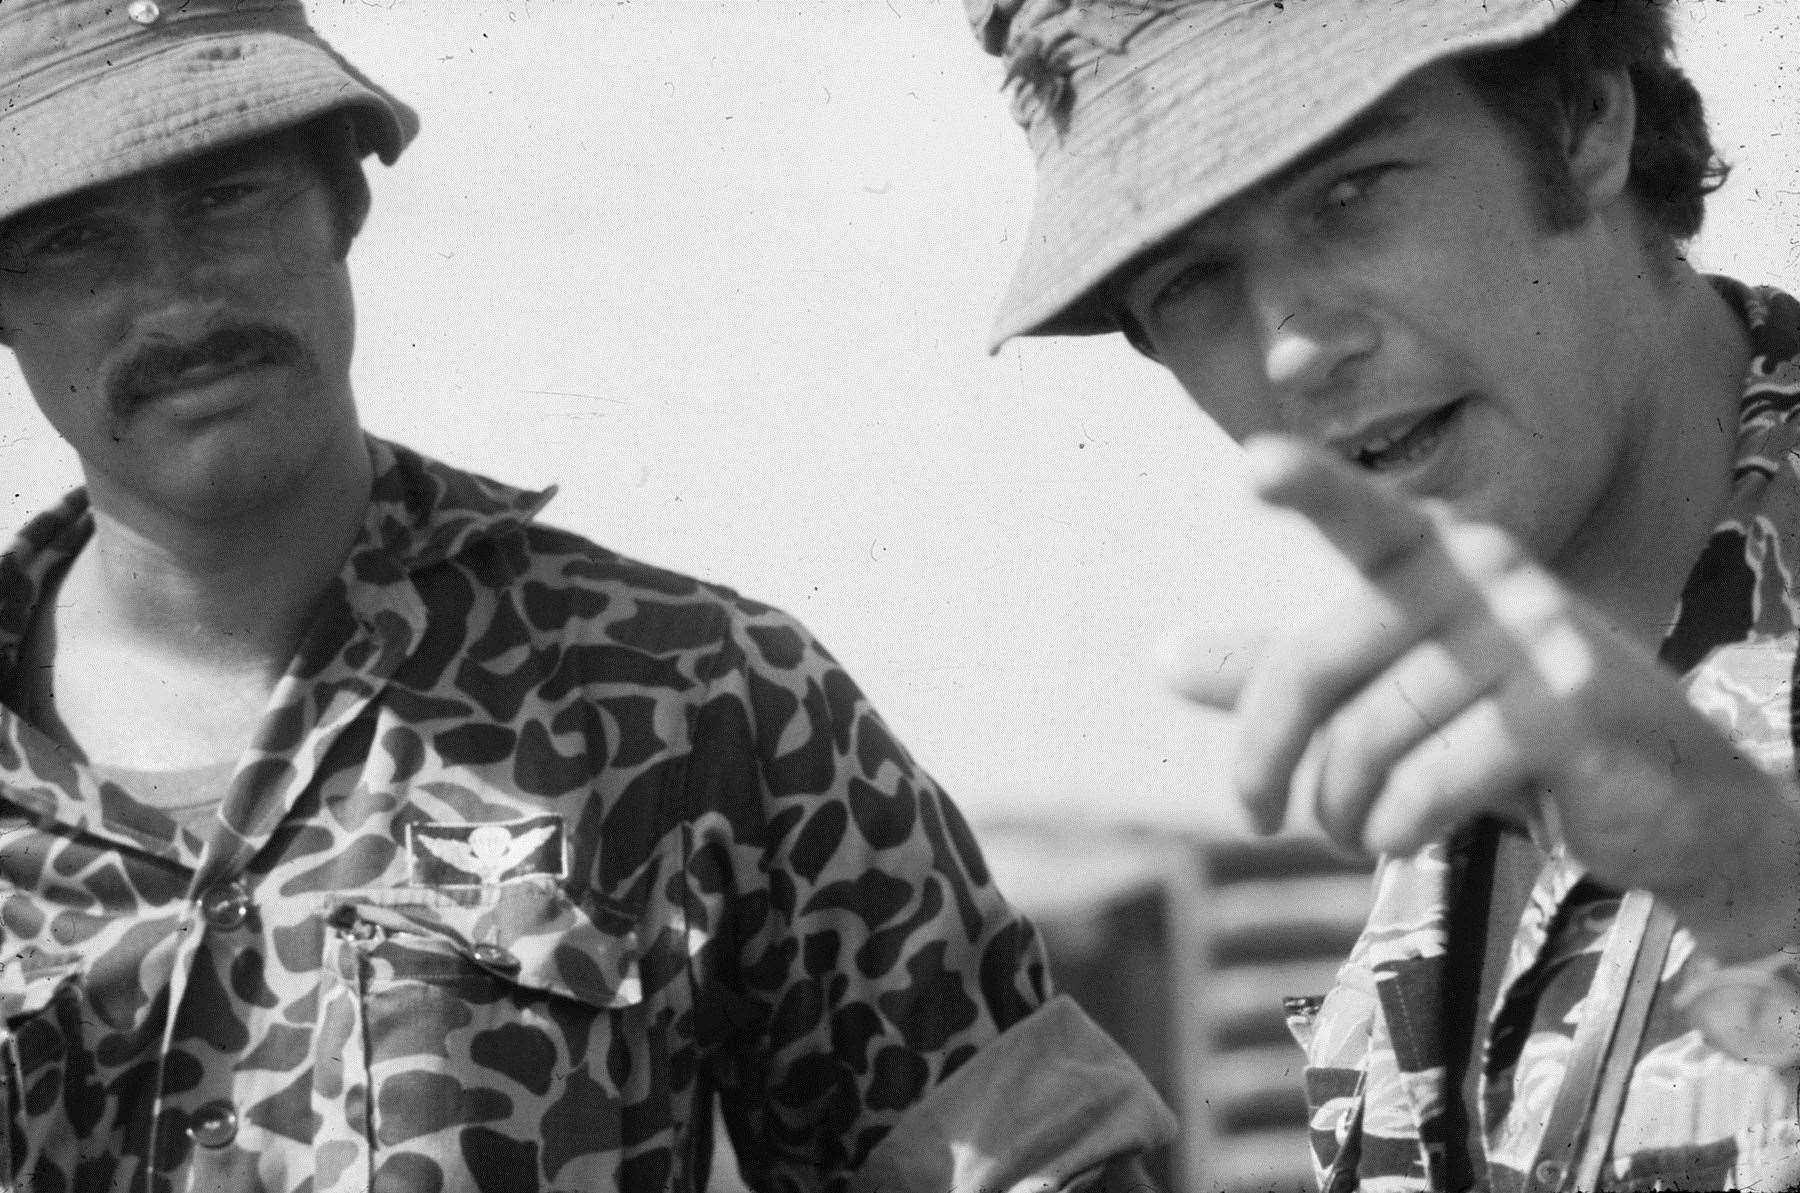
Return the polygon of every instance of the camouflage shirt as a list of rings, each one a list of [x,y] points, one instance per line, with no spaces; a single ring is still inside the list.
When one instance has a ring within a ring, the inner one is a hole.
[[[1406,1190],[1447,1188],[1451,1085],[1442,1011],[1453,975],[1446,972],[1447,929],[1455,884],[1466,869],[1465,838],[1410,859],[1384,861],[1368,925],[1315,1019],[1294,1025],[1308,1051],[1307,1088],[1316,1161],[1325,1187]],[[1742,395],[1732,498],[1687,584],[1662,657],[1680,671],[1691,700],[1772,772],[1795,774],[1793,671],[1800,634],[1800,406],[1800,304],[1786,294],[1713,280],[1749,329],[1753,357]],[[1678,927],[1623,1104],[1605,1179],[1610,1190],[1792,1188],[1800,1184],[1800,1131],[1794,1070],[1750,1063],[1692,1009],[1720,968]],[[1618,910],[1619,896],[1585,880],[1579,867],[1567,858],[1545,862],[1512,940],[1495,1007],[1482,1025],[1480,1105],[1473,1108],[1488,1162],[1480,1179],[1497,1193],[1522,1187],[1545,1131],[1583,1005]],[[1763,966],[1734,967],[1767,975],[1787,964],[1780,954]],[[1800,1053],[1800,1025],[1789,1024]]]
[[[544,500],[370,440],[377,478],[362,533],[277,690],[215,816],[188,830],[76,761],[10,710],[0,709],[0,972],[8,1177],[33,1193],[201,1189],[251,1193],[692,1190],[705,1184],[716,1095],[750,1183],[765,1190],[838,1189],[897,1125],[922,1155],[956,1152],[983,1123],[982,1081],[1032,1089],[1063,1078],[1044,1047],[1098,1059],[1101,1081],[1056,1096],[1106,1126],[1049,1143],[1025,1124],[1017,1142],[1064,1175],[1157,1139],[1165,1113],[1119,1051],[1050,988],[1038,937],[996,892],[959,814],[914,764],[837,664],[791,618],[725,590],[634,562],[530,520]],[[0,565],[0,667],[11,670],[42,592],[92,532],[79,492],[29,526]]]

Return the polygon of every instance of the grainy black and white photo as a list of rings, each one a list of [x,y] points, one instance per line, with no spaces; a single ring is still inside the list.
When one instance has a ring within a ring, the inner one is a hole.
[[[0,13],[0,495],[12,527],[0,589],[0,1189],[34,1193],[1047,1193],[1783,1189],[1800,1183],[1800,255],[1800,11],[1747,0],[5,0]]]

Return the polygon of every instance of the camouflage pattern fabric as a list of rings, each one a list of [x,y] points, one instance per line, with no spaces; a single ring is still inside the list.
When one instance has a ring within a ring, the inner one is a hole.
[[[1414,1191],[1446,1188],[1447,1086],[1441,1012],[1448,981],[1445,962],[1450,894],[1466,861],[1463,838],[1407,859],[1385,859],[1377,875],[1375,905],[1362,936],[1314,1019],[1294,1023],[1308,1054],[1307,1083],[1315,1158],[1322,1188]],[[1793,568],[1800,559],[1800,303],[1783,293],[1712,279],[1749,328],[1754,356],[1744,386],[1732,501],[1688,581],[1662,657],[1682,673],[1691,699],[1774,772],[1795,774],[1793,675],[1800,636],[1800,597]],[[1678,928],[1628,1089],[1605,1181],[1616,1190],[1800,1187],[1800,1131],[1794,1070],[1779,1071],[1735,1058],[1684,1012],[1685,997],[1717,968]],[[1497,1004],[1485,1025],[1479,1120],[1487,1153],[1486,1185],[1499,1193],[1520,1188],[1544,1133],[1587,993],[1618,908],[1618,895],[1585,880],[1575,863],[1552,859],[1540,874],[1513,938]]]
[[[0,710],[0,1074],[9,1120],[0,1175],[35,1193],[203,1190],[285,1193],[700,1189],[708,1171],[716,1094],[751,1184],[766,1190],[832,1190],[922,1098],[1051,997],[1039,938],[995,891],[964,821],[890,734],[848,677],[794,620],[728,591],[637,563],[530,520],[549,495],[528,495],[371,440],[377,480],[363,533],[279,687],[215,819],[196,835],[80,765],[10,710]],[[11,668],[44,584],[86,541],[92,525],[80,492],[30,525],[0,565],[0,666]]]

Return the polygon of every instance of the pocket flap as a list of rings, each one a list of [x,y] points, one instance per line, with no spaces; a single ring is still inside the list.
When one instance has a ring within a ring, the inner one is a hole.
[[[475,966],[520,987],[567,997],[595,1007],[614,1008],[640,1003],[639,944],[632,917],[614,905],[595,899],[584,906],[570,897],[553,878],[533,878],[490,887],[446,889],[393,888],[330,892],[321,911],[329,924],[345,930],[360,922],[395,934],[427,937],[450,946]]]

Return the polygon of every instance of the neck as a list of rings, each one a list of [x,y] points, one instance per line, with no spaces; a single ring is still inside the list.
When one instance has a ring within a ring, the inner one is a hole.
[[[318,598],[340,570],[361,528],[371,488],[371,466],[359,431],[320,461],[283,499],[222,517],[197,520],[123,500],[89,480],[96,532],[71,567],[59,593],[58,619],[97,636],[194,662],[277,677],[298,645]]]
[[[1599,511],[1556,558],[1554,567],[1564,580],[1644,644],[1654,649],[1666,634],[1673,609],[1730,496],[1742,382],[1750,359],[1746,331],[1723,299],[1685,264],[1676,264],[1674,276],[1646,280],[1657,301],[1635,307],[1622,359],[1642,361],[1637,403],[1630,413],[1632,434]]]

